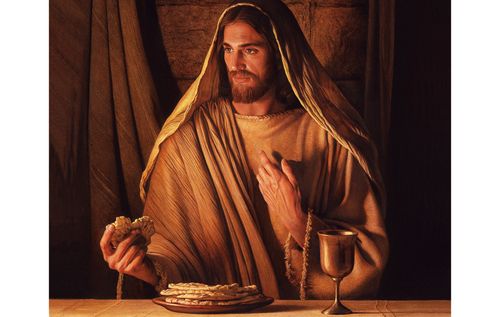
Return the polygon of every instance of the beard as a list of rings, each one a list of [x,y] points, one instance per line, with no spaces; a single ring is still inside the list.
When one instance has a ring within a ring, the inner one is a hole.
[[[245,70],[239,71],[231,71],[228,75],[230,79],[229,81],[231,86],[232,100],[238,103],[251,103],[256,101],[266,94],[271,87],[271,80],[272,76],[267,76],[263,81],[256,75],[252,73]],[[243,76],[251,78],[255,84],[254,86],[249,86],[245,83],[240,83],[234,82],[233,77],[235,76]]]

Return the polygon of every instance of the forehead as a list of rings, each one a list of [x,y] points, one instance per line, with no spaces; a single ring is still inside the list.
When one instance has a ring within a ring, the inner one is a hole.
[[[253,27],[246,23],[241,21],[237,21],[227,25],[224,29],[223,42],[232,45],[240,45],[248,43],[252,43],[265,42],[264,37],[257,32]]]

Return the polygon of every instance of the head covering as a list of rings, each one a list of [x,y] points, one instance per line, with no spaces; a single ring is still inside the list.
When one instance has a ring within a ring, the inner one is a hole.
[[[285,74],[292,89],[300,104],[314,120],[355,157],[373,185],[383,213],[385,209],[385,198],[383,182],[378,167],[376,150],[370,139],[360,116],[343,95],[314,54],[302,32],[293,14],[284,3],[278,0],[252,0],[248,1],[234,1],[224,10],[219,18],[212,42],[204,61],[200,74],[190,86],[164,124],[158,136],[154,145],[146,167],[142,175],[140,186],[141,199],[146,200],[146,187],[158,156],[161,144],[170,136],[178,130],[181,125],[190,119],[193,113],[200,105],[209,100],[219,97],[220,93],[219,80],[219,73],[227,70],[219,68],[216,44],[221,21],[228,11],[239,6],[248,6],[256,8],[269,18]]]

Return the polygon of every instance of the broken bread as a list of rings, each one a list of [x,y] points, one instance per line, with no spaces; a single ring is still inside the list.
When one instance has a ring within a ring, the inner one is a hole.
[[[115,227],[111,240],[111,243],[114,248],[116,248],[120,242],[127,238],[130,234],[132,230],[138,229],[144,241],[144,244],[147,245],[151,242],[151,236],[155,233],[154,224],[152,220],[148,216],[144,216],[137,219],[132,222],[128,217],[120,216],[116,218],[115,222],[111,224]]]

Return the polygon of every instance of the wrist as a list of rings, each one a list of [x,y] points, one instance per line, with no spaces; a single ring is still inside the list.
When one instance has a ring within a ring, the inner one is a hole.
[[[307,218],[307,214],[303,213],[302,210],[297,210],[290,214],[286,221],[285,225],[293,237],[296,242],[297,242],[301,248],[304,242],[304,238],[306,231]]]
[[[301,232],[305,230],[305,228],[307,221],[307,215],[299,206],[294,212],[290,222],[290,227],[293,231],[297,231]]]
[[[154,286],[159,283],[158,282],[158,276],[157,276],[153,266],[149,259],[146,256],[142,264],[133,276],[146,282]]]

